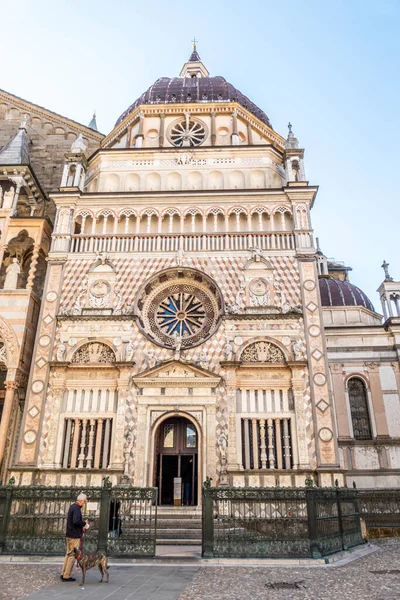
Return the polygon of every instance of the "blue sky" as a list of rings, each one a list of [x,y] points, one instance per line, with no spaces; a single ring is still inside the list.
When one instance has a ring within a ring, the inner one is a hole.
[[[393,278],[400,279],[399,231],[400,227],[399,191],[396,178],[400,170],[400,93],[400,0],[367,1],[287,0],[281,3],[269,0],[183,2],[178,0],[112,1],[19,0],[17,13],[14,0],[2,0],[0,13],[3,26],[0,38],[0,88],[86,124],[96,107],[99,130],[107,134],[121,113],[160,76],[176,76],[191,51],[191,39],[196,35],[199,54],[212,75],[223,75],[267,113],[275,130],[286,136],[288,120],[305,151],[305,167],[309,182],[321,186],[312,212],[314,229],[326,254],[352,266],[351,281],[363,289],[380,311],[376,289],[383,279],[382,259],[388,260]]]

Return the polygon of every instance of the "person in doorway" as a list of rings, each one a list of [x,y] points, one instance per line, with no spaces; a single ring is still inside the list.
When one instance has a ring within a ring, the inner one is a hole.
[[[89,526],[89,520],[83,520],[81,509],[87,501],[87,496],[81,492],[78,496],[76,501],[70,506],[67,517],[66,532],[66,553],[63,565],[61,577],[60,577],[62,581],[75,581],[75,578],[71,577],[71,573],[75,558],[74,550],[80,548],[80,541],[84,530],[86,530]]]

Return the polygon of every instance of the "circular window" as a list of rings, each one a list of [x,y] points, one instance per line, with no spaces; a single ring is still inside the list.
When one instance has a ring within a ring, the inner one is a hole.
[[[169,129],[169,139],[174,146],[181,147],[197,146],[203,143],[207,133],[205,124],[200,121],[187,117],[172,124]]]
[[[138,293],[135,304],[135,311],[139,318],[138,322],[140,327],[147,337],[159,345],[171,348],[175,347],[176,339],[180,337],[182,349],[193,347],[205,341],[215,332],[220,322],[222,311],[222,297],[216,285],[208,276],[193,269],[180,268],[166,271],[159,273],[146,283]]]

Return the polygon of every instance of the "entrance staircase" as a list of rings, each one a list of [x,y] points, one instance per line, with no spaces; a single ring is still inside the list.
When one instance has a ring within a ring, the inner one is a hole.
[[[199,546],[202,544],[202,511],[201,507],[189,507],[159,506],[157,509],[157,524],[156,545]]]

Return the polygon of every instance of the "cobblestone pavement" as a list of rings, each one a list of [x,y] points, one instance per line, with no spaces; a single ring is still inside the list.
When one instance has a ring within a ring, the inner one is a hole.
[[[322,566],[269,566],[264,567],[238,566],[202,566],[197,562],[187,566],[169,565],[158,565],[110,566],[110,583],[99,585],[98,572],[94,569],[88,572],[84,590],[75,583],[63,583],[59,581],[59,565],[33,565],[0,563],[0,600],[76,600],[80,599],[97,600],[211,600],[400,600],[400,538],[373,542],[379,546],[377,551],[346,564]],[[78,579],[80,572],[72,573]]]
[[[59,581],[60,567],[56,565],[24,565],[0,563],[0,600],[21,600],[26,598],[28,594],[32,594],[35,591]]]
[[[182,595],[179,600],[311,600],[400,600],[400,540],[378,541],[380,547],[378,551],[362,558],[341,566],[305,567],[296,566],[284,567],[207,567],[200,569]]]

